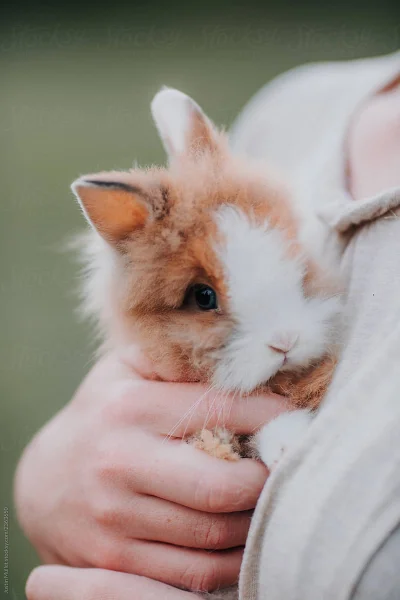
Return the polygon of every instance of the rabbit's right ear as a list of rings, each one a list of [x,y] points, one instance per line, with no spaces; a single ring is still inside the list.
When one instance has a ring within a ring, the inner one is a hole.
[[[218,132],[213,124],[203,112],[201,108],[188,96],[177,90],[164,87],[154,98],[151,105],[152,115],[170,160],[182,154],[190,154],[197,155],[206,152],[213,152],[217,150],[219,145]]]
[[[155,197],[150,197],[148,191],[140,185],[136,186],[131,175],[127,173],[114,171],[83,176],[74,182],[71,187],[89,224],[107,241],[113,245],[117,245],[134,232],[143,228],[153,212],[153,204],[159,199]],[[153,195],[162,195],[160,190],[153,190]]]

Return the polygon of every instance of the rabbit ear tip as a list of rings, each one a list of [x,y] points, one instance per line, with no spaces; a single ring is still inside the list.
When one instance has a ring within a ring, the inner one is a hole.
[[[152,106],[157,105],[161,100],[163,101],[170,100],[175,102],[177,101],[188,100],[194,103],[187,95],[182,92],[178,90],[164,85],[160,89],[153,98],[152,102]]]
[[[170,159],[174,157],[191,151],[192,144],[196,144],[196,150],[212,150],[216,145],[216,138],[214,127],[194,100],[184,93],[176,89],[164,86],[154,97],[151,103],[151,111],[155,123]]]

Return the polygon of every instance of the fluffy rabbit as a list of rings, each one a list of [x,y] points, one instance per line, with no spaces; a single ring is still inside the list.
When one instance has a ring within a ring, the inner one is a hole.
[[[330,274],[326,275],[299,241],[299,223],[289,190],[273,173],[250,164],[230,154],[226,136],[216,128],[192,99],[177,90],[163,88],[152,101],[152,113],[169,158],[169,167],[105,172],[81,177],[71,186],[91,227],[86,243],[87,270],[85,284],[86,308],[98,320],[107,344],[127,349],[137,343],[151,360],[166,367],[175,380],[207,382],[221,389],[242,395],[266,389],[286,394],[298,410],[277,419],[262,430],[255,438],[258,453],[269,468],[273,467],[283,450],[302,434],[309,420],[310,411],[318,406],[330,380],[335,361],[332,355],[333,337],[339,306],[338,288]],[[241,449],[234,435],[223,430],[203,431],[192,441],[199,447],[220,458],[238,459]]]

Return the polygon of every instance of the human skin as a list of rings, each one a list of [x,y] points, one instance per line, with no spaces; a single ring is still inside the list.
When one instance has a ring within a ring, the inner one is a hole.
[[[153,373],[143,358],[130,359],[129,367],[114,353],[99,361],[89,374],[71,402],[46,425],[26,449],[17,472],[15,490],[17,510],[21,525],[45,563],[107,569],[140,575],[191,590],[207,590],[236,583],[251,514],[267,476],[267,469],[253,459],[234,462],[218,460],[182,442],[181,438],[200,429],[206,421],[209,428],[222,423],[233,430],[249,434],[287,408],[287,402],[278,396],[248,398],[241,401],[205,393],[205,387],[196,384],[168,383],[146,379],[133,370],[132,362],[149,378]],[[199,398],[203,398],[192,416],[180,421]]]
[[[158,600],[195,600],[198,596],[140,576],[97,569],[79,569],[62,566],[46,566],[34,571],[27,583],[26,590],[28,600],[39,598],[43,600]]]
[[[349,177],[348,183],[350,192],[356,201],[373,195],[384,189],[400,185],[400,85],[392,85],[382,93],[370,98],[360,109],[352,122],[347,141],[347,162]],[[73,600],[77,598],[85,600],[101,597],[107,597],[124,600],[129,588],[129,600],[135,596],[145,600],[151,600],[161,597],[167,600],[183,600],[196,597],[195,595],[168,588],[155,590],[153,581],[143,579],[139,580],[133,576],[96,570],[86,571],[82,573],[75,569],[62,572],[50,570],[58,568],[42,567],[33,572],[28,582],[27,591],[28,600],[50,600],[56,597],[60,600]],[[96,596],[96,590],[101,590],[104,594]]]
[[[372,97],[360,108],[352,122],[348,140],[349,187],[353,198],[357,200],[373,196],[382,190],[397,187],[400,183],[400,76],[380,93]]]

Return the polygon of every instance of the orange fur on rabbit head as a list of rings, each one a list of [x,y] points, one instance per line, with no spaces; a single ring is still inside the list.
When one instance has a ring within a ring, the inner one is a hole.
[[[112,344],[127,347],[137,343],[156,364],[162,364],[176,380],[210,381],[223,388],[248,392],[266,382],[279,371],[294,371],[308,367],[326,352],[338,306],[333,288],[298,242],[298,224],[287,188],[271,173],[253,167],[230,153],[225,135],[217,130],[193,100],[176,90],[162,89],[152,102],[153,116],[169,156],[169,168],[134,169],[124,172],[114,171],[80,177],[72,187],[92,228],[87,241],[88,266],[86,287],[87,305],[101,323],[106,339]]]

